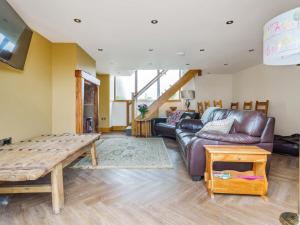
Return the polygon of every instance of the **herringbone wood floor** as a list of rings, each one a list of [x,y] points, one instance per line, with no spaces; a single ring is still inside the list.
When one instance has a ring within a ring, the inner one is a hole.
[[[154,225],[159,224],[182,225],[188,224],[211,225],[238,225],[242,224],[253,225],[273,225],[280,224],[277,219],[282,211],[296,211],[297,203],[298,165],[298,159],[293,157],[273,155],[271,174],[269,178],[269,200],[265,201],[259,197],[224,195],[216,195],[214,201],[208,197],[203,182],[193,182],[188,175],[181,159],[177,151],[176,141],[165,139],[169,153],[176,169],[156,170],[115,170],[93,170],[65,169],[65,207],[60,215],[52,215],[50,194],[21,194],[12,196],[9,206],[1,208],[0,225],[21,225],[25,224],[36,225],[59,225],[63,224],[74,225],[105,225]]]

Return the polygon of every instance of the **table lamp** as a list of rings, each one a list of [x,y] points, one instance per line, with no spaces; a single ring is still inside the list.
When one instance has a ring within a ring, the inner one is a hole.
[[[196,99],[195,98],[195,91],[193,90],[184,90],[182,91],[181,92],[181,98],[185,100],[185,105],[188,112],[189,110],[190,104],[190,100]]]

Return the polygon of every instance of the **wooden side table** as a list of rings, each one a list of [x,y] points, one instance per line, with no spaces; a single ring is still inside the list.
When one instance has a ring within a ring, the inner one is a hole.
[[[148,137],[152,136],[151,123],[151,119],[141,119],[139,120],[135,120],[136,125],[135,136],[138,137]]]
[[[259,195],[266,199],[268,187],[268,183],[265,170],[267,161],[267,155],[272,154],[265,150],[255,146],[237,146],[215,145],[205,145],[206,153],[206,166],[205,179],[206,185],[209,195],[213,198],[215,193],[234,194],[238,194]],[[228,179],[224,179],[214,176],[213,163],[216,162],[242,162],[253,163],[253,167],[252,171],[240,172],[232,170],[222,171],[230,173],[231,177]],[[250,176],[257,176],[261,178],[259,179],[250,180]],[[248,179],[244,179],[246,175]]]

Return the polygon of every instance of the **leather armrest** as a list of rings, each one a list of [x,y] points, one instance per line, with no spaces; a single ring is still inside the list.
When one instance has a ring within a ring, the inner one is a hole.
[[[197,119],[182,119],[182,121],[181,119],[177,125],[177,128],[191,130],[195,132],[196,132],[202,129],[203,128],[203,124],[201,120]]]
[[[154,125],[158,123],[166,123],[167,122],[167,118],[153,118],[152,121],[152,125]]]
[[[224,134],[208,132],[203,132],[199,131],[201,132],[196,133],[196,136],[203,139],[213,140],[216,141],[233,143],[240,144],[257,144],[261,142],[261,140],[259,137],[255,137],[240,133],[228,134]]]
[[[261,142],[268,143],[272,143],[274,139],[274,132],[275,122],[275,118],[271,117],[269,117],[266,124],[265,129],[264,129],[262,134],[261,137]]]

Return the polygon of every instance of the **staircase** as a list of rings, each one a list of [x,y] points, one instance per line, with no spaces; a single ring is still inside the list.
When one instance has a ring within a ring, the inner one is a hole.
[[[157,116],[158,111],[160,107],[170,99],[178,91],[187,83],[196,76],[196,75],[201,76],[201,70],[189,70],[175,83],[167,90],[148,106],[148,111],[145,116],[143,120],[148,120]],[[134,94],[132,95],[131,108],[131,116],[132,120],[131,127],[127,127],[127,132],[133,134],[131,135],[135,135],[136,131],[135,133],[136,125],[135,120],[141,120],[141,118],[137,113],[137,106],[139,103],[138,97],[140,96],[146,91],[161,77],[166,74],[167,70],[162,70],[160,73],[135,95]]]

